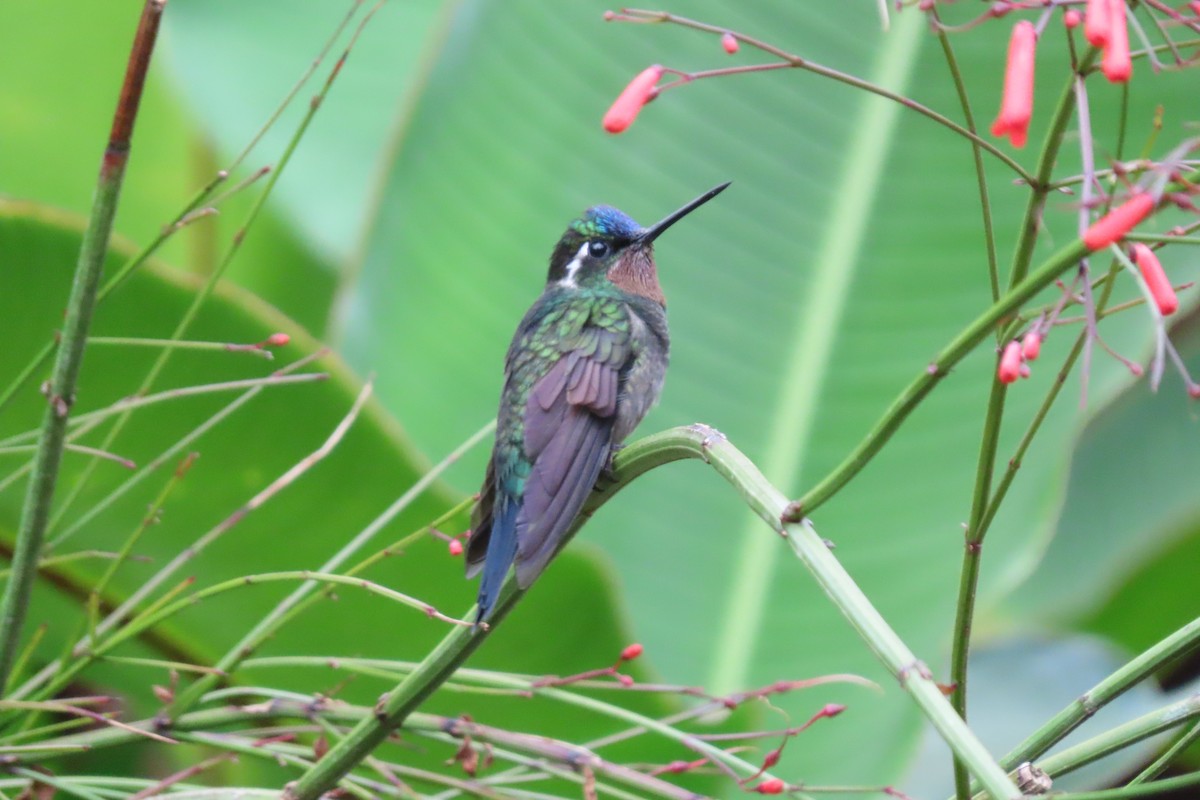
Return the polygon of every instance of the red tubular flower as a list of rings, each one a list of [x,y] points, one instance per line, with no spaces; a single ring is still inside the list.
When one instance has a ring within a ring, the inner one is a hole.
[[[1164,317],[1173,314],[1178,308],[1178,298],[1162,267],[1160,262],[1153,250],[1141,243],[1133,244],[1133,254],[1134,260],[1160,312]]]
[[[1065,27],[1069,29],[1073,29],[1077,27],[1082,20],[1080,13],[1074,9],[1068,9],[1063,16],[1063,22]]]
[[[1021,352],[1022,358],[1026,361],[1031,361],[1036,360],[1040,352],[1040,348],[1043,337],[1035,331],[1029,331],[1022,340],[1021,347]]]
[[[1008,343],[1002,353],[997,372],[997,377],[1000,382],[1007,384],[1015,383],[1021,376],[1020,371],[1022,364],[1020,344],[1015,340]]]
[[[1025,19],[1015,24],[1010,40],[1001,109],[991,128],[992,134],[996,136],[1008,135],[1013,146],[1020,148],[1026,144],[1028,127],[1032,115],[1036,34],[1033,24]]]
[[[1105,47],[1109,40],[1111,9],[1110,0],[1088,0],[1086,8],[1084,23],[1084,30],[1085,36],[1089,43],[1097,47]]]
[[[1091,225],[1085,232],[1082,238],[1089,250],[1096,251],[1117,242],[1152,212],[1155,204],[1153,197],[1144,191],[1134,194],[1127,200]]]
[[[634,643],[626,646],[621,652],[620,657],[620,662],[629,661],[637,658],[643,653],[644,649],[640,643]]]
[[[1109,0],[1109,31],[1102,62],[1102,72],[1109,81],[1115,83],[1126,83],[1132,75],[1132,63],[1130,53],[1124,0]]]
[[[739,51],[739,43],[736,37],[727,32],[722,36],[721,41],[722,46],[726,53],[731,54],[731,55]]]
[[[642,108],[656,93],[655,85],[663,74],[663,68],[657,64],[645,69],[632,80],[620,94],[606,113],[602,123],[605,130],[611,133],[620,133],[628,128]]]

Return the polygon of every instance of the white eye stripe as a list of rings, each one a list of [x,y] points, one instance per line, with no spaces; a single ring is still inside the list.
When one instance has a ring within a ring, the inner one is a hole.
[[[585,242],[577,252],[574,258],[565,266],[565,275],[559,282],[560,285],[566,287],[576,287],[575,277],[582,265],[582,261],[586,257],[590,242]]]

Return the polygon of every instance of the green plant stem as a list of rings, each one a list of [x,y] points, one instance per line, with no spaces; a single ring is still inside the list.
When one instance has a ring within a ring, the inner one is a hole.
[[[150,243],[128,259],[102,287],[96,297],[99,304],[121,285],[133,272],[150,258],[172,235],[200,217],[196,212],[244,161],[257,144],[279,118],[303,86],[316,71],[363,1],[355,0],[345,17],[331,35],[321,51],[265,123],[256,133],[240,154],[226,168],[212,177],[209,182],[195,193],[171,223],[164,226]],[[20,390],[53,352],[57,343],[51,340],[46,342],[21,372],[9,384],[0,395],[0,413],[10,404]],[[231,190],[212,200],[214,205],[228,198],[235,190]],[[239,190],[254,180],[250,179],[238,185]],[[264,173],[260,170],[255,175],[255,179]]]
[[[493,432],[495,423],[490,421],[426,473],[379,516],[321,566],[320,572],[331,572],[339,568],[418,497],[467,452]],[[320,595],[314,593],[322,584],[314,579],[302,584],[261,620],[216,663],[215,667],[223,673],[232,671],[283,625],[320,599]],[[199,679],[176,696],[163,713],[169,719],[186,711],[205,693],[212,690],[220,674],[210,674]],[[375,562],[373,557],[348,572],[353,575]],[[432,524],[441,524],[440,520]]]
[[[1034,177],[1029,183],[1031,191],[1022,223],[1011,267],[1009,285],[1013,287],[1023,280],[1027,274],[1042,221],[1042,212],[1050,187],[1050,182],[1075,104],[1074,83],[1077,75],[1083,76],[1094,62],[1099,52],[1094,46],[1088,50],[1068,79],[1057,101],[1053,115],[1042,146]]]
[[[324,100],[327,96],[365,25],[374,13],[374,8],[363,19],[348,43],[343,53],[330,71],[324,84],[308,105],[305,114],[285,147],[276,167],[270,174],[262,191],[255,199],[242,226],[234,235],[231,243],[220,262],[197,292],[169,337],[173,340],[180,339],[186,332],[238,253],[250,228],[254,224]],[[155,360],[135,393],[138,397],[149,391],[156,381],[173,353],[173,349],[164,349]],[[63,518],[76,497],[82,492],[94,470],[95,461],[86,466],[59,508],[54,524]],[[131,411],[127,411],[118,416],[99,448],[108,451],[130,418]]]
[[[704,425],[670,430],[633,443],[616,454],[614,483],[597,490],[564,540],[564,544],[598,507],[641,474],[663,464],[686,458],[701,458],[725,478],[773,531],[786,538],[841,611],[887,667],[914,698],[955,752],[964,758],[983,785],[998,798],[1016,798],[1020,792],[956,714],[933,681],[925,676],[918,662],[872,606],[808,524],[791,524],[780,521],[789,506],[785,497],[764,478],[757,468],[719,433]],[[501,590],[491,628],[454,628],[425,659],[380,701],[374,716],[359,723],[313,767],[284,791],[286,800],[314,800],[357,765],[451,675],[487,637],[523,594],[511,576]]]
[[[1115,727],[1097,736],[1061,751],[1039,762],[1038,766],[1052,776],[1057,777],[1071,772],[1140,741],[1171,729],[1200,716],[1200,694],[1195,694],[1177,702]]]
[[[905,388],[859,445],[819,483],[793,504],[796,516],[810,513],[833,496],[876,455],[919,403],[953,367],[994,330],[995,325],[1009,316],[1024,303],[1077,263],[1088,252],[1082,241],[1076,240],[1063,247],[1036,270],[1002,296],[1000,300],[975,319],[946,346],[926,369]]]
[[[51,511],[66,433],[67,414],[74,399],[75,389],[130,150],[131,139],[146,74],[155,43],[164,4],[163,0],[147,0],[139,22],[107,145],[102,160],[96,193],[84,237],[68,303],[60,346],[48,392],[48,403],[19,526],[12,563],[13,573],[0,604],[0,687],[6,686],[19,641]]]
[[[1200,772],[1185,775],[1141,785],[1131,785],[1119,788],[1086,792],[1073,792],[1066,796],[1071,800],[1122,800],[1126,798],[1157,797],[1161,798],[1173,792],[1200,784]]]
[[[977,140],[972,139],[971,144],[977,183],[980,197],[980,206],[988,266],[989,278],[993,303],[1000,298],[998,263],[996,251],[994,225],[982,149]],[[977,135],[977,127],[967,91],[950,38],[945,29],[939,25],[940,18],[935,4],[930,11],[934,25],[934,29],[941,45],[963,112],[967,130]]]
[[[1200,723],[1193,723],[1191,727],[1182,735],[1165,751],[1149,765],[1128,782],[1127,786],[1134,786],[1151,781],[1160,774],[1182,753],[1200,738]]]
[[[1200,647],[1200,618],[1197,618],[1143,652],[1090,689],[1053,717],[1000,760],[1001,766],[1011,770],[1022,762],[1035,760],[1064,738],[1103,707],[1151,675],[1165,664]]]

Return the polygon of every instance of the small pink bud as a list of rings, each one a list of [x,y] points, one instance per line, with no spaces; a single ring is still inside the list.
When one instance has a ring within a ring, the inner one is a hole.
[[[1124,0],[1109,0],[1110,4],[1109,30],[1102,61],[1102,72],[1109,81],[1115,83],[1126,83],[1132,75],[1132,63],[1130,53]]]
[[[753,791],[763,794],[771,794],[769,795],[779,794],[784,791],[785,785],[782,780],[775,778],[771,778],[761,782],[755,787]]]
[[[626,646],[621,652],[619,661],[624,662],[638,658],[643,653],[644,649],[642,645],[638,643],[634,643]]]
[[[1140,192],[1135,194],[1091,225],[1083,234],[1083,241],[1089,250],[1096,251],[1117,242],[1142,221],[1153,211],[1155,203],[1151,194]]]
[[[1193,384],[1188,387],[1188,392],[1189,396],[1193,399],[1200,399],[1200,384]],[[1196,13],[1200,14],[1200,10]]]
[[[1064,13],[1063,22],[1066,28],[1073,29],[1077,27],[1082,20],[1080,13],[1074,9],[1069,9]]]
[[[1088,0],[1086,7],[1084,23],[1084,30],[1085,36],[1089,43],[1097,47],[1105,47],[1109,40],[1111,9],[1110,0]]]
[[[606,113],[602,123],[605,130],[611,133],[619,133],[625,130],[631,125],[643,106],[656,94],[655,86],[664,73],[663,66],[653,65],[640,72],[623,90]]]
[[[287,346],[290,342],[290,334],[280,332],[270,335],[266,340],[267,346],[276,347],[282,347]]]
[[[771,768],[777,764],[781,756],[782,748],[776,748],[766,754],[762,763],[761,772]]]
[[[616,17],[616,13],[611,10],[606,10],[603,15],[603,19],[606,21],[613,21]]]
[[[633,686],[634,680],[631,676],[620,673],[616,674],[616,678],[622,686],[627,688]]]
[[[463,547],[460,541],[456,539],[451,539],[448,544],[448,550],[450,555],[454,557],[462,556],[463,551]]]
[[[1179,305],[1177,296],[1161,265],[1159,260],[1153,250],[1141,243],[1135,243],[1133,247],[1134,260],[1160,312],[1164,316],[1172,315],[1177,309]]]
[[[1005,347],[1001,356],[997,372],[997,377],[1000,382],[1007,384],[1015,383],[1020,376],[1021,358],[1021,345],[1016,341],[1011,341]]]
[[[990,130],[994,136],[1008,136],[1012,145],[1018,148],[1023,147],[1027,141],[1028,127],[1032,115],[1036,40],[1036,31],[1031,21],[1023,20],[1015,25],[1011,35],[1000,111]]]
[[[1135,362],[1129,362],[1127,366],[1129,370],[1134,377],[1141,377],[1144,373],[1143,367],[1139,364]]]
[[[1020,363],[1019,374],[1022,379],[1031,377],[1031,369],[1028,363]]]
[[[831,703],[826,705],[825,705],[821,712],[822,716],[829,718],[835,717],[846,710],[846,705]]]
[[[1021,353],[1024,360],[1029,361],[1036,360],[1040,352],[1040,348],[1043,337],[1037,331],[1029,331],[1022,340],[1021,349]]]
[[[739,51],[739,41],[730,33],[726,32],[721,38],[721,44],[726,53],[732,55]]]
[[[1190,10],[1200,18],[1200,0],[1193,0],[1189,4]]]

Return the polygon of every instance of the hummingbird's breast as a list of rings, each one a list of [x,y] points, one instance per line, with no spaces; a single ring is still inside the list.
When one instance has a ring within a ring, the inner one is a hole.
[[[637,298],[627,300],[631,325],[632,338],[635,343],[635,356],[623,382],[617,405],[617,416],[613,432],[613,444],[620,443],[633,431],[659,399],[669,359],[669,335],[665,309],[654,301]]]

